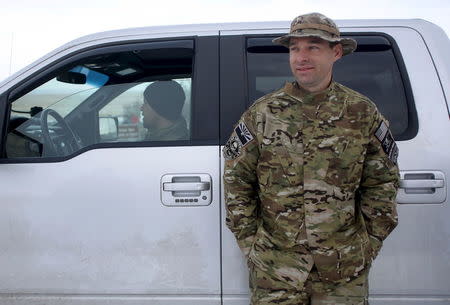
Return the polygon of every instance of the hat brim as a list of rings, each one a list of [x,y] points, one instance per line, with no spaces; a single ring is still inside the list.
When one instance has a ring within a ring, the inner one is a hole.
[[[355,50],[357,46],[357,42],[353,39],[349,38],[335,38],[327,37],[319,34],[307,33],[297,34],[293,33],[295,34],[289,34],[276,38],[272,40],[273,43],[282,45],[288,48],[289,48],[289,42],[291,38],[296,37],[315,37],[331,42],[338,42],[342,45],[343,49],[343,55],[347,55],[351,53]]]

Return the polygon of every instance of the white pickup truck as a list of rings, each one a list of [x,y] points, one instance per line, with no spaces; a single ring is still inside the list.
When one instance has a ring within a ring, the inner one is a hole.
[[[274,22],[158,27],[119,30],[91,35],[68,43],[0,83],[0,304],[97,305],[133,304],[188,305],[248,305],[247,269],[233,237],[224,224],[221,148],[241,114],[258,97],[280,87],[291,78],[287,49],[272,44],[271,39],[289,31],[289,22]],[[356,52],[340,60],[335,67],[334,79],[370,97],[389,120],[400,151],[399,162],[402,180],[398,197],[399,225],[387,240],[371,271],[370,280],[370,302],[376,305],[450,305],[450,201],[447,194],[450,171],[450,40],[440,28],[424,20],[338,20],[343,35],[354,38],[359,43]],[[149,140],[140,112],[144,89],[157,80],[174,80],[181,85],[186,96],[181,114],[188,125],[188,136],[180,140]]]

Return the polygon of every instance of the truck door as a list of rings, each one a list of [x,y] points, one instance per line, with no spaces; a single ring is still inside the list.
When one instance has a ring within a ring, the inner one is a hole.
[[[358,47],[354,53],[344,57],[335,63],[333,79],[369,97],[388,120],[400,150],[399,163],[402,178],[398,198],[399,225],[387,239],[370,272],[370,304],[431,304],[448,302],[448,285],[450,281],[449,240],[450,228],[448,219],[450,208],[447,192],[450,167],[448,134],[450,121],[442,87],[449,85],[441,83],[434,63],[420,34],[413,29],[392,27],[342,28],[345,35],[357,39]],[[288,49],[272,44],[272,39],[286,33],[288,29],[262,31],[227,31],[221,32],[220,50],[221,54],[221,144],[224,145],[240,115],[258,98],[283,86],[286,81],[293,81],[288,62]],[[224,305],[248,305],[248,291],[247,266],[233,236],[223,223],[222,227],[223,245],[222,264]]]
[[[2,247],[0,253],[0,304],[18,303],[77,304],[220,304],[220,170],[218,138],[218,79],[217,36],[211,36],[149,39],[137,41],[113,42],[99,46],[79,47],[68,55],[52,58],[50,64],[4,91],[0,97],[3,130],[0,165],[0,236]]]
[[[396,102],[390,107],[398,113],[408,113],[402,118],[396,115],[390,119],[392,123],[403,126],[404,135],[396,138],[400,150],[399,164],[401,175],[401,184],[397,198],[399,217],[399,225],[386,241],[380,257],[375,262],[371,275],[373,293],[380,297],[373,304],[423,304],[449,303],[450,263],[450,203],[448,195],[448,178],[450,174],[450,160],[448,134],[450,130],[450,123],[444,90],[449,90],[449,83],[439,77],[438,72],[448,75],[450,67],[435,57],[437,53],[430,52],[426,40],[435,39],[441,50],[449,50],[450,44],[447,36],[437,27],[427,22],[419,23],[417,29],[399,27],[379,28],[379,30],[390,35],[397,45],[396,62],[400,64],[403,82],[399,88],[403,88],[406,93],[406,103]],[[429,26],[434,35],[427,36],[430,32],[420,34],[421,25]]]

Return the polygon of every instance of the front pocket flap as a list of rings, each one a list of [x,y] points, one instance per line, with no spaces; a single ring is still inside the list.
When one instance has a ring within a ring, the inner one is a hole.
[[[331,250],[326,253],[322,254],[317,253],[313,254],[314,261],[321,279],[328,281],[336,281],[340,279],[340,276],[338,272],[339,265],[338,262],[338,254],[335,250]]]

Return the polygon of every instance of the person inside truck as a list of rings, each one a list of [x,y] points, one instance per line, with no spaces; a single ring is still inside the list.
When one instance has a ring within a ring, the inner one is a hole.
[[[167,81],[156,81],[151,84],[145,89],[143,94],[144,102],[141,108],[143,116],[143,125],[147,130],[145,140],[152,141],[162,141],[185,140],[189,139],[189,135],[187,127],[186,121],[182,115],[182,111],[185,100],[185,94],[183,89],[180,84],[172,80]]]

